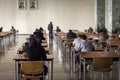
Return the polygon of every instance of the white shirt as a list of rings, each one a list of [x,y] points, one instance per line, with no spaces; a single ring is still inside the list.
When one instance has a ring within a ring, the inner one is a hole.
[[[95,48],[94,47],[92,43],[93,42],[91,42],[87,40],[83,40],[82,39],[81,44],[78,49],[78,51],[84,52],[91,51]]]
[[[80,38],[81,37],[78,37],[74,39],[73,44],[76,52],[77,51],[78,51],[79,48],[81,43]]]

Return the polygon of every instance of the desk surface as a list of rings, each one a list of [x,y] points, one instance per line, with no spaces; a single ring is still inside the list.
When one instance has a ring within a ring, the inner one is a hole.
[[[41,44],[43,47],[47,47],[48,45],[48,43],[41,43]]]
[[[11,31],[7,31],[5,32],[0,32],[0,36],[4,36],[12,34],[12,32]]]
[[[61,40],[65,41],[70,42],[74,41],[74,38],[61,38]]]
[[[28,58],[22,55],[16,55],[14,59],[13,57],[13,60],[18,61],[23,61],[28,60]],[[54,60],[54,56],[52,55],[47,55],[47,59],[42,59],[40,60],[47,61]]]
[[[101,52],[98,51],[94,52],[80,52],[81,57],[86,58],[101,57],[107,57],[120,58],[120,55],[116,54],[112,52],[110,52],[100,51]]]

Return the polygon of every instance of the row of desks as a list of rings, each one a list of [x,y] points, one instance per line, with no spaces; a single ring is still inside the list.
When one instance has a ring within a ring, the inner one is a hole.
[[[23,54],[17,54],[13,60],[15,61],[15,80],[20,80],[18,70],[18,66],[20,63],[20,61],[27,61],[29,59]],[[40,61],[49,61],[51,65],[50,68],[51,68],[50,71],[48,71],[51,76],[51,80],[53,80],[53,64],[54,56],[51,54],[47,54],[47,59],[43,59]],[[49,53],[49,44],[48,46],[47,40],[42,40],[41,46],[42,45],[45,49],[45,51]],[[17,50],[18,52],[22,50],[22,47],[21,47]],[[48,68],[49,68],[49,67],[48,66]]]
[[[18,67],[20,63],[20,61],[27,61],[28,59],[28,58],[22,55],[18,55],[20,54],[16,55],[14,59],[13,59],[15,62],[15,80],[20,80],[19,73],[19,67]],[[41,61],[49,61],[51,65],[50,68],[51,68],[50,71],[48,71],[51,76],[51,80],[53,80],[53,64],[54,56],[52,55],[47,55],[47,59],[41,59]]]
[[[85,63],[87,59],[91,59],[92,61],[93,57],[112,57],[114,59],[120,59],[120,54],[116,54],[113,52],[109,52],[101,51],[103,52],[99,51],[94,51],[92,52],[80,52],[79,55],[81,61],[79,62],[83,61],[84,65],[84,80],[85,80]],[[55,33],[55,35],[57,38],[57,42],[62,41],[66,43],[73,43],[71,42],[75,39],[67,39],[63,36],[66,36],[66,33],[62,32],[58,33]],[[69,62],[71,70],[72,70],[72,69],[75,64],[75,55],[74,57],[75,53],[71,51],[71,48],[67,48],[70,50],[68,54],[67,55],[67,51],[66,51],[65,52],[65,53],[68,57],[68,59],[70,63]],[[115,39],[111,39],[103,41],[107,43],[107,45],[111,46],[114,45],[118,45],[120,48],[120,40],[119,39],[113,40]],[[87,33],[81,32],[80,33],[80,34],[84,34],[82,33],[87,34],[87,37],[88,35],[90,39],[91,38],[98,37],[100,35],[98,34],[94,35],[96,34],[92,34],[92,35]],[[63,42],[62,45],[64,45]],[[58,45],[60,44],[59,42]],[[101,42],[103,42],[102,40]],[[66,49],[65,47],[65,51]],[[81,78],[81,75],[80,76]]]
[[[7,31],[5,32],[0,32],[0,37],[6,36],[12,34],[12,32],[11,31]]]

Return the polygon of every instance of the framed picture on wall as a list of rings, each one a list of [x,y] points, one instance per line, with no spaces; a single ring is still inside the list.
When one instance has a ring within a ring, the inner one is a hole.
[[[26,8],[26,0],[18,0],[18,9],[21,10],[25,10]]]
[[[30,0],[30,10],[34,10],[38,9],[38,0]]]

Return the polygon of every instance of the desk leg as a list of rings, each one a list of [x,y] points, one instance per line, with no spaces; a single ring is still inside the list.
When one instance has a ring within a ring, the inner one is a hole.
[[[86,71],[85,68],[85,59],[82,61],[84,61],[83,65],[84,69],[84,76],[83,74],[84,80],[85,80]]]
[[[51,62],[51,80],[53,80],[53,59]]]
[[[14,65],[15,67],[14,70],[15,68],[14,72],[15,70],[14,76],[15,80],[17,80],[17,62],[15,60],[15,65]]]
[[[19,80],[18,68],[18,61],[15,61],[15,80]]]
[[[72,71],[73,67],[73,51],[71,51],[70,56],[70,68]]]
[[[80,75],[79,78],[81,78],[81,56],[79,57],[80,61],[79,70],[80,68],[79,75]]]
[[[83,61],[83,80],[85,80],[86,71],[85,70],[85,59],[84,58],[80,56],[80,66],[82,63]],[[81,70],[81,65],[80,67]],[[81,71],[80,70],[80,72],[81,72]]]
[[[73,53],[73,64],[72,62],[73,70],[74,74],[76,71],[76,64],[78,63],[75,63],[76,59],[76,54]]]

